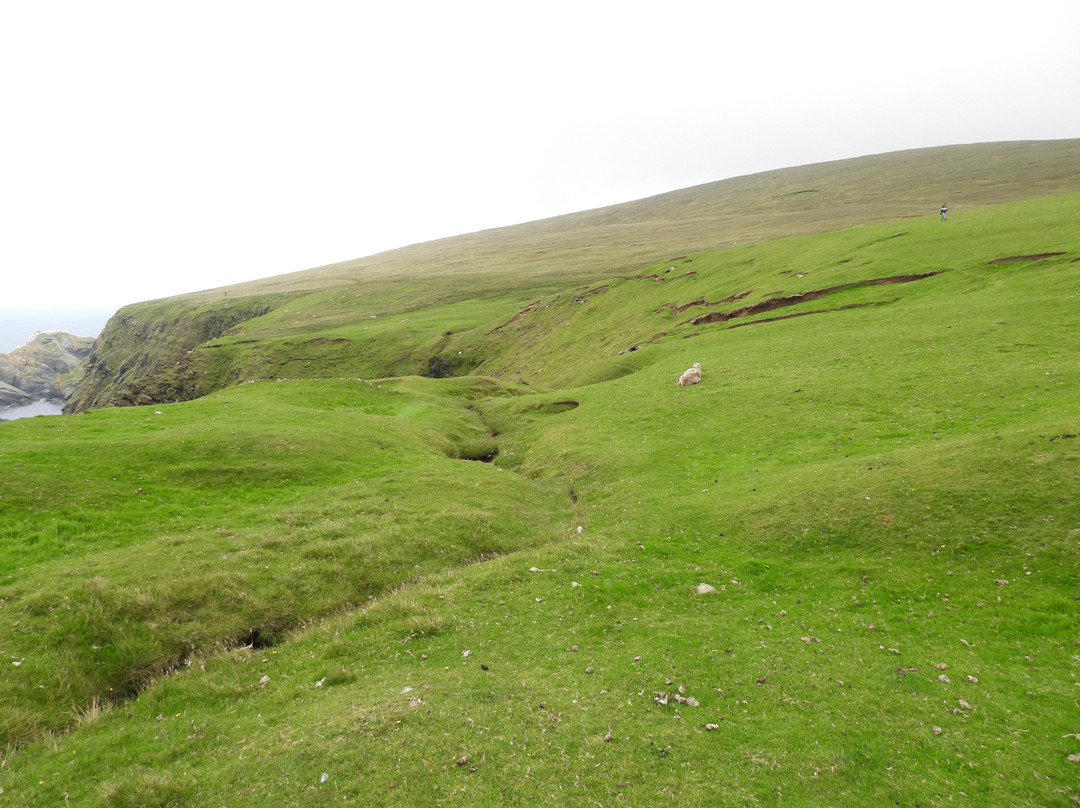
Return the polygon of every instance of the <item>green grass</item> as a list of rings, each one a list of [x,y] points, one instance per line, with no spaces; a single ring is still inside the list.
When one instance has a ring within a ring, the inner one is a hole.
[[[880,239],[906,231],[908,223],[939,224],[933,214],[944,198],[954,210],[951,233],[977,208],[1080,189],[1080,140],[979,144],[908,151],[774,171],[707,184],[620,205],[416,245],[349,262],[127,307],[114,316],[87,374],[66,406],[73,412],[94,407],[192,399],[243,379],[345,376],[365,378],[429,373],[431,357],[439,354],[459,376],[488,361],[486,350],[499,348],[482,336],[508,320],[515,310],[496,315],[510,300],[519,308],[588,283],[610,282],[614,277],[639,275],[653,263],[660,272],[692,255],[870,224],[891,223]],[[828,254],[833,262],[853,257]],[[466,341],[465,332],[482,329]]]
[[[321,378],[239,384],[192,402],[16,422],[0,427],[0,649],[0,700],[7,748],[0,769],[3,798],[10,805],[610,805],[1055,805],[1080,793],[1080,725],[1080,437],[1080,339],[1080,195],[1064,195],[965,212],[943,225],[932,216],[695,255],[567,289],[537,288],[398,309],[369,349],[387,364],[398,350],[407,371],[428,360],[433,341],[477,371],[461,378]],[[355,340],[309,344],[311,368],[371,330],[339,293],[320,292],[217,339],[231,369],[253,368],[305,334]],[[854,287],[754,316],[692,326],[691,317],[814,290],[932,269],[941,273],[902,284]],[[325,329],[289,334],[285,308],[333,320]],[[700,386],[676,388],[677,375],[695,360],[704,366]],[[997,257],[1063,251],[1065,256],[992,266]],[[345,351],[325,376],[356,368]]]
[[[479,378],[439,384],[414,380],[379,386],[359,381],[266,383],[242,386],[190,403],[153,412],[111,410],[62,419],[62,436],[47,418],[11,425],[1,457],[16,472],[4,483],[3,570],[5,601],[20,613],[4,645],[10,661],[26,661],[0,677],[6,703],[23,705],[4,716],[6,740],[16,742],[40,729],[65,727],[71,710],[94,700],[127,699],[156,676],[183,665],[194,651],[236,644],[279,642],[286,629],[348,609],[426,572],[503,554],[552,537],[551,517],[566,507],[564,493],[556,486],[496,473],[490,465],[457,459],[485,453],[489,437],[462,403],[478,394],[499,395],[497,387]],[[60,674],[28,690],[48,670]],[[412,492],[418,487],[427,493],[419,502]],[[43,452],[42,430],[52,446]]]

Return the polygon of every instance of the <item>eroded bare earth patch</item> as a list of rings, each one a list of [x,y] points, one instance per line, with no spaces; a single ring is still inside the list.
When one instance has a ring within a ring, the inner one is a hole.
[[[741,308],[726,312],[711,312],[688,320],[689,325],[697,325],[728,321],[732,319],[747,317],[821,299],[832,294],[857,288],[905,283],[921,280],[941,274],[942,270],[936,270],[931,272],[886,277],[844,284],[795,294],[769,298]]]
[[[1051,257],[1067,254],[1062,251],[1060,252],[1052,252],[1036,254],[1015,256],[1001,258],[990,261],[989,264],[994,265],[1019,262],[1022,261],[1035,261]]]

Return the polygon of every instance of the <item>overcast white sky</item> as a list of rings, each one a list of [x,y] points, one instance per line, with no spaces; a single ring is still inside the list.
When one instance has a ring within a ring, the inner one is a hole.
[[[431,239],[617,203],[691,185],[786,166],[917,147],[969,142],[1080,137],[1080,4],[1077,0],[852,2],[589,2],[474,2],[205,0],[60,0],[3,3],[0,14],[0,308],[109,307],[317,266]]]

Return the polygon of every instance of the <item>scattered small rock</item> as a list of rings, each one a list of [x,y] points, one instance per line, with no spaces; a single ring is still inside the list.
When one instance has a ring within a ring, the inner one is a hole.
[[[959,707],[963,710],[971,710],[972,706],[964,699],[960,699],[958,702]]]
[[[1080,753],[1075,754],[1071,754],[1067,756],[1067,760],[1071,762],[1080,762]]]
[[[949,667],[947,663],[941,662],[935,664],[936,669],[941,670],[945,670]]]
[[[979,680],[975,677],[969,674],[966,678],[969,683],[975,684],[979,683]]]
[[[680,693],[669,693],[666,691],[655,691],[654,697],[654,701],[661,706],[667,705],[671,701],[691,707],[699,707],[700,703],[694,696],[685,696]]]
[[[999,579],[995,579],[994,584],[998,586],[1004,586],[1008,585],[1009,582],[1007,580]]]
[[[705,729],[710,731],[714,730],[719,729],[719,724],[715,723],[705,723]]]
[[[949,677],[945,674],[941,674],[937,677],[939,681],[945,683],[951,683],[951,681]]]
[[[468,764],[470,760],[470,755],[466,754],[459,757],[456,761],[456,766],[464,766]]]
[[[604,743],[605,742],[610,742],[614,739],[613,733],[609,731],[610,732],[607,732],[603,738]]]
[[[591,674],[595,671],[594,670],[593,666],[588,666],[585,670],[586,674]]]
[[[941,727],[937,726],[933,726],[932,731],[935,736],[940,735],[941,735],[943,731]]]
[[[965,639],[961,638],[960,641],[962,644],[968,647],[973,647],[973,645]]]
[[[698,595],[717,594],[717,589],[710,585],[702,582],[697,585],[696,592]]]

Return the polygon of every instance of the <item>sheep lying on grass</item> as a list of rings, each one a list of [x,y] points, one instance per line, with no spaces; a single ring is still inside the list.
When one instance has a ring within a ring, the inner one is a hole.
[[[701,367],[700,363],[695,363],[692,367],[684,372],[680,377],[678,381],[678,386],[684,386],[696,384],[701,381]]]

